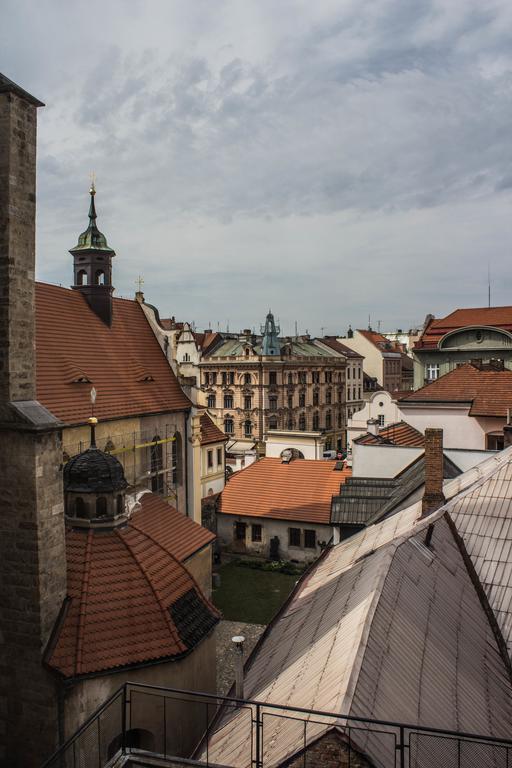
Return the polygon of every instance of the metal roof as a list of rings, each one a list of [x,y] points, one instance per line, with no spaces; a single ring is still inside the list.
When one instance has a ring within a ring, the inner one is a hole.
[[[412,723],[506,737],[512,723],[512,690],[508,673],[495,636],[445,514],[461,501],[455,498],[441,509],[420,521],[420,502],[369,527],[327,552],[299,583],[291,598],[270,625],[246,665],[245,697],[273,703]],[[246,710],[225,715],[208,741],[209,761],[234,766],[246,766],[247,746],[241,720],[249,714]],[[270,717],[264,728],[264,765],[276,766],[303,747],[303,723]],[[497,472],[501,481],[494,486],[504,492],[503,468],[505,463],[507,484],[512,448],[447,483],[445,490],[448,497],[461,493],[467,498],[476,492],[475,485]],[[378,735],[351,735],[358,747],[365,751],[376,766],[394,765],[393,745]],[[308,729],[308,742],[329,729],[321,722]],[[434,523],[431,546],[425,544],[426,531]],[[429,765],[442,764],[441,755],[433,755]]]

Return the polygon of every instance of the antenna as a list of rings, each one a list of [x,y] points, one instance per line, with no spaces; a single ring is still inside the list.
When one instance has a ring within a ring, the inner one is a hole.
[[[325,336],[324,335],[325,326],[321,326],[320,331],[321,329],[321,337]]]
[[[381,325],[381,320],[378,320],[377,323],[377,329],[378,333],[380,333]]]
[[[298,335],[298,324],[296,319],[295,321],[295,336],[297,339]]]
[[[368,318],[368,330],[371,331],[371,316],[369,313]]]
[[[491,288],[490,269],[490,264],[488,261],[488,306],[490,309],[491,305]]]

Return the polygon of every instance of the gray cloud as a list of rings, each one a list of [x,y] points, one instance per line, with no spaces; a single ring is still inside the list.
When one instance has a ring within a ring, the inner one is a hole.
[[[68,249],[85,223],[87,174],[94,168],[98,174],[100,223],[118,253],[114,270],[119,291],[130,294],[137,272],[145,273],[148,298],[172,314],[195,319],[198,325],[230,316],[233,327],[258,324],[269,303],[284,320],[318,332],[323,325],[332,332],[365,322],[369,312],[391,327],[417,322],[427,313],[483,302],[488,260],[496,280],[496,299],[508,304],[510,239],[512,79],[512,9],[504,2],[421,0],[356,0],[342,4],[324,0],[313,7],[300,0],[253,2],[152,2],[108,3],[89,37],[83,35],[83,9],[80,3],[57,4],[44,0],[37,19],[29,2],[8,2],[6,44],[6,73],[49,103],[40,116],[38,272],[45,279],[67,283],[69,275]],[[99,3],[94,1],[87,17],[101,13]]]

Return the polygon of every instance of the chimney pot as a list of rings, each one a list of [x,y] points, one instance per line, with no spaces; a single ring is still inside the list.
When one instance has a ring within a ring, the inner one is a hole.
[[[379,433],[379,424],[378,420],[372,418],[372,419],[367,420],[367,429],[368,433],[378,437]]]
[[[444,462],[443,453],[443,429],[426,428],[425,433],[425,483],[424,494],[422,500],[422,517],[426,516],[440,507],[445,503],[445,499],[443,491],[443,466]]]

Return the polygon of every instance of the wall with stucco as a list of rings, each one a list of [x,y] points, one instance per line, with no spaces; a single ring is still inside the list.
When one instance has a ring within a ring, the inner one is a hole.
[[[257,555],[269,558],[270,540],[276,535],[279,539],[279,553],[280,559],[302,562],[310,562],[316,559],[322,550],[318,542],[329,542],[333,534],[332,526],[286,520],[274,520],[267,518],[258,518],[240,515],[224,515],[220,513],[217,516],[217,531],[219,542],[223,547],[235,553]],[[288,528],[299,528],[302,532],[301,540],[304,541],[303,530],[316,530],[316,548],[293,547],[289,546]],[[234,536],[235,522],[246,522],[246,535],[245,542],[236,541]],[[252,524],[262,525],[262,542],[251,542],[251,528]]]
[[[83,680],[65,689],[64,698],[65,738],[72,736],[88,717],[127,681],[150,685],[208,692],[214,692],[216,688],[216,640],[214,631],[193,651],[181,660],[167,662]],[[179,702],[176,697],[164,700],[161,696],[154,696],[132,689],[130,693],[130,704],[127,717],[127,728],[144,730],[152,734],[155,752],[164,752],[164,738],[168,752],[181,756],[189,756],[200,738],[206,721],[205,707],[197,702]],[[77,745],[77,758],[85,768],[98,765],[98,743],[100,750],[100,764],[104,765],[121,730],[121,706],[110,708],[100,722],[99,738],[95,732],[91,738],[85,739]]]
[[[206,597],[211,598],[212,584],[212,545],[209,544],[184,561],[184,564],[199,585]]]
[[[271,431],[266,434],[265,449],[265,455],[268,457],[280,457],[283,450],[290,448],[294,448],[300,451],[303,455],[305,459],[315,460],[322,459],[325,446],[325,436],[320,432],[306,433],[292,431],[284,432]]]
[[[356,441],[353,445],[352,454],[352,476],[357,477],[371,477],[392,478],[404,469],[423,453],[423,449],[390,445],[360,445]]]
[[[384,390],[373,393],[364,407],[360,410],[354,413],[352,417],[347,423],[347,446],[351,446],[353,440],[362,435],[367,433],[367,421],[370,419],[377,419],[381,416],[384,416],[384,426],[398,422],[402,419],[397,403],[392,397],[390,393]]]
[[[469,406],[463,405],[448,405],[436,404],[432,406],[419,404],[415,405],[400,404],[400,409],[402,417],[405,421],[423,433],[427,427],[439,428],[443,429],[443,444],[445,448],[462,448],[480,450],[486,450],[486,433],[494,431],[501,431],[506,421],[505,417],[500,418],[490,417],[477,417],[469,416]]]

